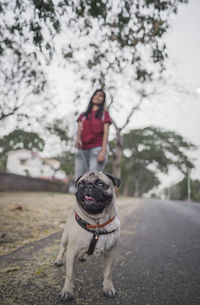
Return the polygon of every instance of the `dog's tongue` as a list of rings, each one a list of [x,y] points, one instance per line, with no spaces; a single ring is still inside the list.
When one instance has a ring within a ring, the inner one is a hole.
[[[88,200],[92,201],[96,200],[92,197],[86,195],[84,198],[86,199],[84,200]]]

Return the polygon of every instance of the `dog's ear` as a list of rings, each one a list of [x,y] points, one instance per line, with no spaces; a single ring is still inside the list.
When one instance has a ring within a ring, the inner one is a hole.
[[[113,182],[114,186],[116,186],[118,189],[121,183],[121,180],[118,178],[109,174],[104,172],[105,175]]]
[[[77,184],[80,179],[83,175],[82,175],[80,176],[79,176],[77,180],[75,182],[75,186],[77,186]]]

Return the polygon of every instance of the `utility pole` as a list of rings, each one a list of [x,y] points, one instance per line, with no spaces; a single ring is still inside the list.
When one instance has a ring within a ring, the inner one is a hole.
[[[189,167],[187,170],[187,200],[190,201],[191,201],[191,183],[190,176],[191,170]]]

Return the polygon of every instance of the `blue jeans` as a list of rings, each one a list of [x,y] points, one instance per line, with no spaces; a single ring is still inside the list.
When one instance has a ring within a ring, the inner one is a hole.
[[[105,161],[101,163],[99,162],[98,161],[98,155],[101,150],[101,147],[96,147],[94,148],[89,149],[85,150],[79,149],[78,150],[75,157],[75,181],[82,175],[85,173],[85,172],[94,170],[99,171],[103,171],[107,159],[107,155]]]

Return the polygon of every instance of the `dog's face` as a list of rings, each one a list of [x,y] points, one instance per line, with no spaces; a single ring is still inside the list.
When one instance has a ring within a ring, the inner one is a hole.
[[[82,176],[77,179],[76,184],[76,193],[75,193],[77,200],[78,204],[89,214],[97,214],[102,212],[105,208],[107,206],[112,202],[114,195],[115,190],[114,188],[115,186],[119,187],[120,183],[120,179],[119,179],[108,174],[101,172],[94,171],[86,173]]]

